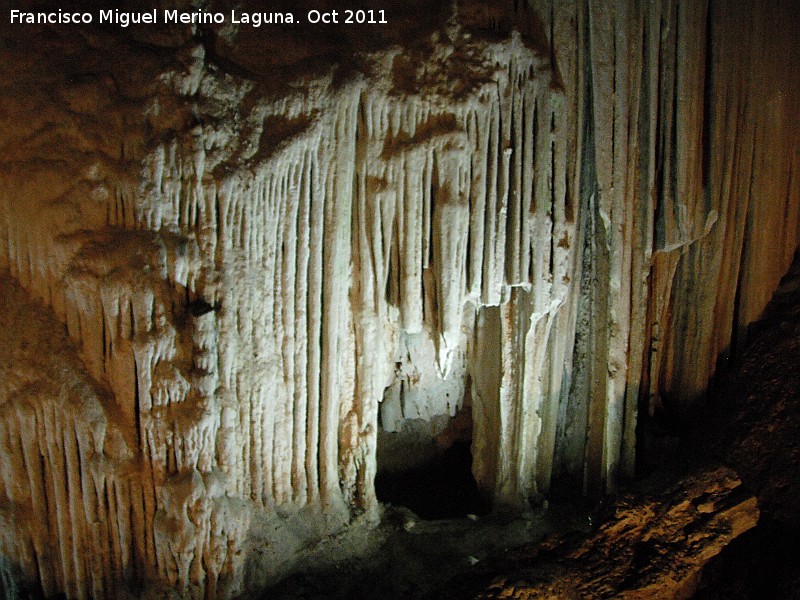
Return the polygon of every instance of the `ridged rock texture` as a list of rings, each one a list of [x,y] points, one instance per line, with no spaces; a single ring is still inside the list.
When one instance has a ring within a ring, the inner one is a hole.
[[[700,401],[720,359],[733,356],[791,261],[800,226],[800,89],[797,6],[790,0],[735,2],[719,0],[544,0],[480,3],[463,0],[451,7],[415,2],[385,7],[390,26],[155,27],[10,26],[3,15],[0,73],[0,252],[3,348],[0,364],[0,570],[8,597],[29,590],[94,599],[164,585],[183,597],[226,597],[277,575],[307,541],[377,515],[374,485],[378,431],[401,432],[411,422],[471,412],[474,479],[496,506],[519,507],[548,490],[553,476],[573,477],[588,494],[608,492],[635,469],[637,417],[641,411],[678,413]]]
[[[495,577],[485,589],[476,593],[454,594],[452,598],[483,600],[506,598],[529,600],[585,598],[632,600],[693,598],[704,566],[736,537],[756,526],[759,517],[758,500],[749,494],[731,469],[721,467],[684,475],[677,484],[658,486],[657,494],[624,497],[616,501],[601,524],[593,524],[594,531],[583,543],[555,538],[528,547],[522,546],[507,557],[505,567],[517,570],[513,575]]]

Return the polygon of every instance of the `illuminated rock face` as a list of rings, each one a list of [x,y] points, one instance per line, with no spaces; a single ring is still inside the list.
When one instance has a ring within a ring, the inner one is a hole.
[[[378,514],[374,484],[378,430],[401,432],[409,421],[471,411],[474,478],[496,505],[522,506],[532,495],[547,492],[553,473],[577,476],[589,494],[609,490],[634,467],[638,403],[675,411],[698,400],[721,356],[729,355],[768,300],[797,245],[800,184],[797,47],[783,47],[792,36],[793,6],[760,6],[756,16],[708,2],[614,3],[591,0],[477,8],[466,2],[409,48],[368,49],[348,73],[322,66],[302,77],[262,62],[246,32],[223,31],[210,43],[207,33],[140,31],[147,44],[92,31],[62,30],[40,52],[20,43],[3,45],[3,160],[0,188],[0,264],[7,274],[3,289],[1,541],[5,587],[32,586],[81,598],[111,596],[122,586],[167,584],[185,596],[232,595],[242,588],[247,560],[260,563],[261,578],[280,573],[306,539],[291,524],[302,517],[317,537]],[[3,39],[38,37],[39,30],[6,30]],[[299,49],[285,46],[285,56],[305,57]]]

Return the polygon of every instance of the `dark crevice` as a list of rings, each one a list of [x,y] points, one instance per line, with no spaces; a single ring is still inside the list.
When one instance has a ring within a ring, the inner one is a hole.
[[[550,213],[551,225],[556,223],[555,204],[556,206],[556,177],[555,154],[555,143],[551,141],[550,146],[550,180],[549,184],[550,192]],[[556,233],[553,226],[551,226],[550,245],[549,270],[551,277],[554,277],[554,256],[556,244]],[[554,129],[553,115],[551,113],[551,134]]]
[[[755,161],[756,145],[754,128],[754,135],[753,146],[750,164],[751,174],[742,240],[742,244],[738,267],[736,288],[733,305],[733,321],[730,347],[732,360],[737,360],[742,351],[747,340],[747,327],[741,324],[742,289],[747,280],[744,274],[747,265],[749,232],[751,228],[751,212],[750,208],[754,196],[753,192],[754,174],[753,166]]]
[[[769,517],[762,517],[756,527],[733,540],[728,546],[705,567],[697,593],[692,597],[696,600],[783,598],[795,598],[800,585],[800,531]]]
[[[218,309],[217,308],[202,298],[198,298],[188,303],[186,309],[188,313],[195,317],[202,316]]]
[[[143,444],[142,439],[141,414],[139,381],[138,366],[135,356],[133,361],[134,369],[134,406],[135,428],[137,439],[137,448],[141,449]]]
[[[482,497],[471,471],[472,465],[472,457],[469,441],[458,441],[440,455],[425,464],[403,472],[386,472],[378,474],[375,481],[376,495],[381,502],[408,508],[421,518],[428,520],[459,518],[469,514],[484,515],[489,512],[490,506]]]

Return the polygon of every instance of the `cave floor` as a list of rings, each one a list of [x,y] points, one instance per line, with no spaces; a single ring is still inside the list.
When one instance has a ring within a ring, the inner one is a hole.
[[[511,549],[536,542],[556,531],[571,531],[580,536],[588,530],[588,511],[578,504],[556,506],[527,513],[522,518],[493,515],[482,517],[471,515],[460,518],[428,520],[420,518],[405,507],[382,506],[382,522],[377,530],[367,533],[352,531],[322,543],[306,561],[306,565],[317,565],[290,576],[264,593],[263,599],[307,599],[438,598],[453,579],[479,586],[483,581],[484,564],[494,564]]]
[[[638,481],[631,482],[601,508],[590,509],[581,501],[552,504],[515,520],[498,516],[425,521],[403,507],[384,506],[382,524],[355,553],[349,541],[325,542],[305,565],[315,565],[291,576],[265,592],[264,598],[308,599],[341,598],[543,598],[692,597],[705,600],[725,598],[800,598],[800,497],[800,260],[796,260],[760,321],[750,328],[748,344],[712,387],[707,407],[685,418],[678,442],[676,430],[664,435],[669,452],[658,457],[662,465]]]

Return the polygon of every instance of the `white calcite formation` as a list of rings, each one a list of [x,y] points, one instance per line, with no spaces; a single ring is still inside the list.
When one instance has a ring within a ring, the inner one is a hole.
[[[415,44],[357,48],[331,62],[312,60],[286,42],[280,71],[237,30],[141,29],[125,35],[107,30],[4,26],[0,84],[0,251],[3,349],[0,367],[0,570],[8,595],[31,589],[78,598],[114,597],[123,591],[167,585],[183,597],[229,596],[281,573],[305,543],[377,515],[375,489],[377,434],[470,411],[474,478],[496,507],[522,507],[558,474],[579,478],[587,494],[608,491],[634,470],[637,414],[641,409],[679,411],[700,400],[720,357],[733,356],[793,257],[800,222],[800,86],[791,1],[758,3],[756,13],[715,0],[499,2],[494,7],[462,1],[442,22],[407,34]]]

